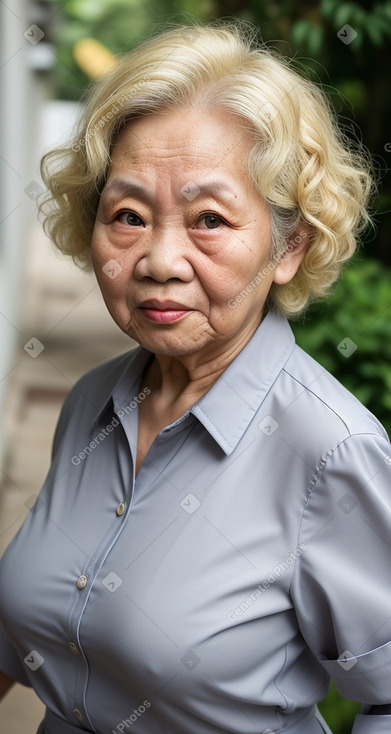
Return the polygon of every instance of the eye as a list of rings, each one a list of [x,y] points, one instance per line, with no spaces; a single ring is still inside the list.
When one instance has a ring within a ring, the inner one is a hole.
[[[224,221],[218,214],[208,213],[201,216],[197,223],[201,229],[214,229],[218,228],[222,224],[224,224]]]
[[[122,223],[133,227],[137,227],[144,226],[144,223],[140,216],[133,211],[125,211],[118,214],[117,220]]]

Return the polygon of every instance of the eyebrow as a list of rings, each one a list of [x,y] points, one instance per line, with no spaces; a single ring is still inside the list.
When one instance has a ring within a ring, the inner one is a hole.
[[[147,188],[138,182],[130,179],[115,178],[105,186],[101,193],[101,198],[105,199],[110,199],[118,194],[125,196],[135,196],[147,202],[153,201],[153,195],[149,192]],[[216,180],[205,183],[189,180],[182,188],[186,187],[186,185],[192,186],[196,185],[200,190],[196,198],[201,194],[204,196],[220,196],[234,200],[236,196],[234,189],[225,182]]]
[[[135,195],[142,199],[147,200],[151,199],[150,193],[148,191],[143,185],[129,179],[114,178],[110,183],[105,185],[101,193],[101,199],[111,198],[118,194],[126,196],[127,195]]]

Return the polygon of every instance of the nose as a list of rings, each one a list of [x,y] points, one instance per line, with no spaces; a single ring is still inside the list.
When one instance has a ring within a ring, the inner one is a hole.
[[[134,269],[134,274],[137,279],[150,278],[158,282],[163,283],[169,280],[174,279],[180,280],[184,282],[190,282],[194,276],[193,268],[188,258],[189,252],[188,245],[186,244],[187,234],[185,231],[181,232],[175,227],[166,227],[157,227],[151,234],[150,238],[145,243],[144,249]]]

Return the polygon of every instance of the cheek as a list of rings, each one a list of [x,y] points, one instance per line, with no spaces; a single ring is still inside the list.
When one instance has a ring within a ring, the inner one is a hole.
[[[225,264],[219,267],[215,265],[205,269],[202,284],[209,297],[210,305],[209,317],[213,323],[223,322],[232,326],[240,322],[250,314],[256,314],[263,308],[273,279],[273,273],[268,269],[269,253],[265,246],[265,251],[260,257],[254,257],[248,248],[242,249],[239,257],[227,258]]]
[[[205,290],[208,294],[212,302],[223,306],[254,280],[259,270],[264,264],[263,260],[259,261],[252,257],[250,251],[243,249],[239,258],[236,256],[231,258],[227,256],[224,263],[220,264],[209,262],[207,267],[203,267],[199,272],[200,279]]]
[[[126,253],[113,252],[106,242],[102,243],[98,237],[93,235],[91,246],[91,257],[94,270],[104,300],[109,309],[116,304],[126,303],[127,288],[129,279],[128,265]]]

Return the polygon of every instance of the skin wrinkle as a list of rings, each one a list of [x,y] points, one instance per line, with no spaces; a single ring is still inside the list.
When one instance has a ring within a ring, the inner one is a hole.
[[[92,238],[91,253],[95,272],[109,313],[122,330],[154,354],[154,360],[145,370],[140,387],[150,391],[139,410],[136,476],[158,433],[186,413],[210,388],[253,336],[265,313],[265,304],[272,282],[286,283],[294,276],[305,253],[306,239],[287,253],[237,308],[230,308],[230,301],[269,264],[271,244],[271,220],[268,205],[256,188],[249,172],[248,162],[254,138],[239,125],[236,117],[226,110],[217,109],[205,111],[183,108],[162,116],[157,114],[131,121],[122,131],[113,150],[111,167],[101,197]],[[179,319],[168,322],[158,320],[142,306],[149,299],[176,301],[185,309]],[[120,267],[114,278],[107,277],[104,266],[114,260]],[[216,189],[216,174],[209,180],[218,168],[218,191],[210,191],[211,183]],[[134,128],[146,142],[142,147]],[[224,188],[228,185],[233,193],[227,197]]]
[[[126,179],[116,178],[107,185],[102,193],[101,200],[101,207],[105,210],[111,211],[115,208],[116,196],[117,191],[119,196],[122,193],[124,197],[139,194],[140,198],[144,198],[147,201],[154,201],[147,190],[142,186],[130,178]],[[231,200],[231,208],[235,199],[237,199],[237,194],[222,182],[216,181],[212,181],[205,185],[198,181],[197,185],[201,194],[207,196],[208,192],[214,202],[228,209],[227,205],[224,204],[224,196]],[[181,193],[177,192],[176,198],[180,200]]]
[[[254,143],[253,130],[246,121],[242,121],[236,114],[234,117],[236,126],[242,130],[244,135],[252,140],[252,148]],[[217,170],[228,155],[233,153],[242,143],[239,139],[239,142],[228,148],[216,165],[206,173],[205,178],[209,177],[215,170]],[[195,111],[195,115],[201,108],[205,113],[208,110],[203,107],[203,101],[202,98],[190,105],[190,109]],[[141,135],[135,133],[134,126],[132,126],[132,135],[136,137],[138,141],[142,142],[144,146],[150,146],[150,142]],[[181,168],[184,160],[192,160],[191,156],[185,153],[179,153],[179,163]],[[254,191],[259,195],[259,192],[255,185],[254,181],[250,178],[250,184]],[[126,161],[127,154],[132,155],[132,149],[126,151],[122,154],[122,158]],[[160,112],[161,115],[172,114],[171,109]],[[203,189],[202,179],[197,181],[198,188]],[[158,151],[164,156],[164,147]],[[213,182],[209,182],[209,187],[213,186]],[[251,248],[248,249],[253,255]],[[233,197],[237,198],[236,193]],[[179,108],[179,113],[182,111]],[[218,201],[217,203],[222,203]]]
[[[176,379],[180,382],[184,375],[183,366],[183,362],[176,358],[165,361],[163,356],[159,354],[159,359],[155,360],[152,365],[148,374],[149,379],[152,379],[152,370],[154,370],[153,380],[155,380],[155,394],[163,385],[167,396],[169,386],[170,388],[170,383],[163,379],[166,374],[171,380],[171,386],[172,388],[175,384],[173,377],[175,372]],[[212,347],[215,343],[218,348],[220,343],[219,338],[221,333],[211,330],[203,332],[201,331],[195,331],[194,339],[197,345],[204,334],[210,337]],[[232,223],[231,224],[231,234],[236,237],[239,245],[239,241],[247,248],[250,254],[256,257],[258,251],[258,247],[250,247],[244,238],[242,241],[233,230]],[[218,249],[212,253],[210,249],[206,255],[205,253],[205,262],[210,261],[212,268],[215,262],[219,263],[219,254]],[[169,235],[170,231],[170,227],[165,228],[159,226],[158,222],[160,218],[156,217],[156,225],[155,232],[159,232],[159,228],[163,234]],[[171,213],[173,214],[172,223],[176,226],[180,227],[181,220],[179,216],[175,220],[175,210],[173,209]],[[235,355],[227,350],[224,354],[227,363],[229,363]],[[209,368],[208,380],[213,376],[212,369],[212,361],[208,361],[207,365]],[[189,395],[189,386],[194,387],[200,383],[191,379],[192,375],[190,375],[191,382],[186,387]],[[172,161],[173,157],[161,155],[161,160],[168,162]],[[127,255],[128,251],[122,250],[121,253],[121,258],[127,259]],[[130,331],[132,327],[132,318],[130,318],[127,327]],[[167,283],[167,281],[160,281],[157,278],[157,283],[163,285]],[[285,725],[284,724],[283,718],[279,716],[281,726]],[[221,534],[220,528],[213,526],[218,533]],[[111,285],[103,277],[101,282],[106,282],[107,285]],[[292,275],[293,268],[289,267],[288,272]],[[155,617],[155,613],[153,616],[148,618],[153,622]],[[132,253],[130,252],[131,248],[129,248],[129,259],[131,260]],[[187,159],[186,156],[182,156],[181,161]],[[112,286],[120,284],[120,279],[117,284],[111,283]],[[195,216],[197,211],[197,207],[194,207]],[[163,210],[159,215],[164,216],[164,212]],[[230,542],[225,534],[223,537]],[[159,627],[160,631],[164,634],[163,629]],[[191,253],[191,246],[187,252]],[[267,360],[268,356],[267,351],[265,355]],[[124,160],[121,162],[125,165],[126,161]],[[188,211],[191,212],[190,203]],[[190,214],[189,219],[192,219],[192,214]],[[191,155],[187,158],[191,161]],[[192,243],[196,246],[196,240]],[[178,196],[176,200],[181,201]],[[235,349],[236,345],[234,343],[233,348]],[[143,276],[147,278],[151,276]],[[133,302],[129,301],[129,305]],[[189,376],[190,372],[186,375]]]
[[[42,162],[42,172],[49,194],[41,206],[47,233],[60,250],[72,256],[77,264],[92,265],[90,244],[99,194],[106,178],[111,154],[124,129],[131,125],[137,146],[145,145],[146,134],[136,123],[140,117],[170,117],[173,110],[190,109],[195,115],[217,109],[224,110],[234,118],[238,129],[250,136],[254,144],[249,162],[251,177],[260,193],[268,202],[273,221],[271,259],[284,248],[284,243],[296,228],[299,216],[308,229],[310,245],[293,282],[273,285],[268,300],[273,309],[286,316],[296,316],[315,298],[324,297],[340,271],[342,263],[353,255],[356,245],[356,236],[370,220],[366,208],[371,189],[370,163],[361,145],[347,145],[329,111],[329,105],[323,93],[307,79],[302,79],[289,64],[264,47],[257,48],[240,27],[203,28],[190,43],[177,28],[152,39],[117,63],[115,71],[101,82],[91,93],[72,145],[61,146],[45,155]],[[220,151],[208,173],[220,166],[227,155],[239,153],[240,138],[230,146],[224,134],[220,138]],[[317,179],[318,193],[314,200],[313,190],[308,181]],[[172,52],[165,54],[167,44],[172,44]],[[155,140],[155,147],[165,147]]]
[[[270,248],[270,217],[266,203],[255,188],[248,172],[247,161],[253,142],[251,135],[226,111],[201,111],[192,109],[175,111],[165,116],[155,115],[135,121],[122,131],[113,150],[112,164],[99,206],[92,244],[92,253],[98,279],[109,311],[120,328],[155,353],[161,373],[151,372],[156,389],[167,389],[170,381],[192,397],[192,402],[209,388],[251,337],[261,320],[267,293],[275,274],[271,274],[234,317],[227,306],[229,296],[240,291],[261,267],[267,265]],[[134,290],[141,293],[138,303],[150,297],[174,299],[192,307],[192,313],[181,322],[163,327],[150,324],[138,313]],[[205,227],[186,225],[217,205],[216,212],[229,223],[208,232]],[[124,227],[127,233],[115,232],[115,216],[128,209],[134,210],[144,223],[141,227]],[[220,194],[210,197],[200,193],[189,203],[180,190],[189,181],[194,181],[199,188],[220,188]],[[101,275],[101,262],[115,258],[125,270],[112,282]],[[144,254],[139,229],[145,238],[154,237],[153,267],[147,264],[152,252]],[[233,195],[223,205],[221,189],[226,179]],[[217,167],[221,181],[207,182],[210,175]],[[137,184],[138,191],[128,192],[128,182]],[[224,156],[220,155],[223,134],[226,141]],[[175,245],[181,255],[175,256],[168,250]],[[113,199],[120,178],[119,200]],[[289,268],[288,277],[292,277],[295,268]],[[165,263],[168,257],[174,258],[174,262]],[[107,220],[107,207],[112,212]],[[156,251],[155,238],[160,241]],[[139,247],[140,255],[133,255]],[[142,137],[145,148],[139,143]],[[128,278],[127,289],[123,283]]]

